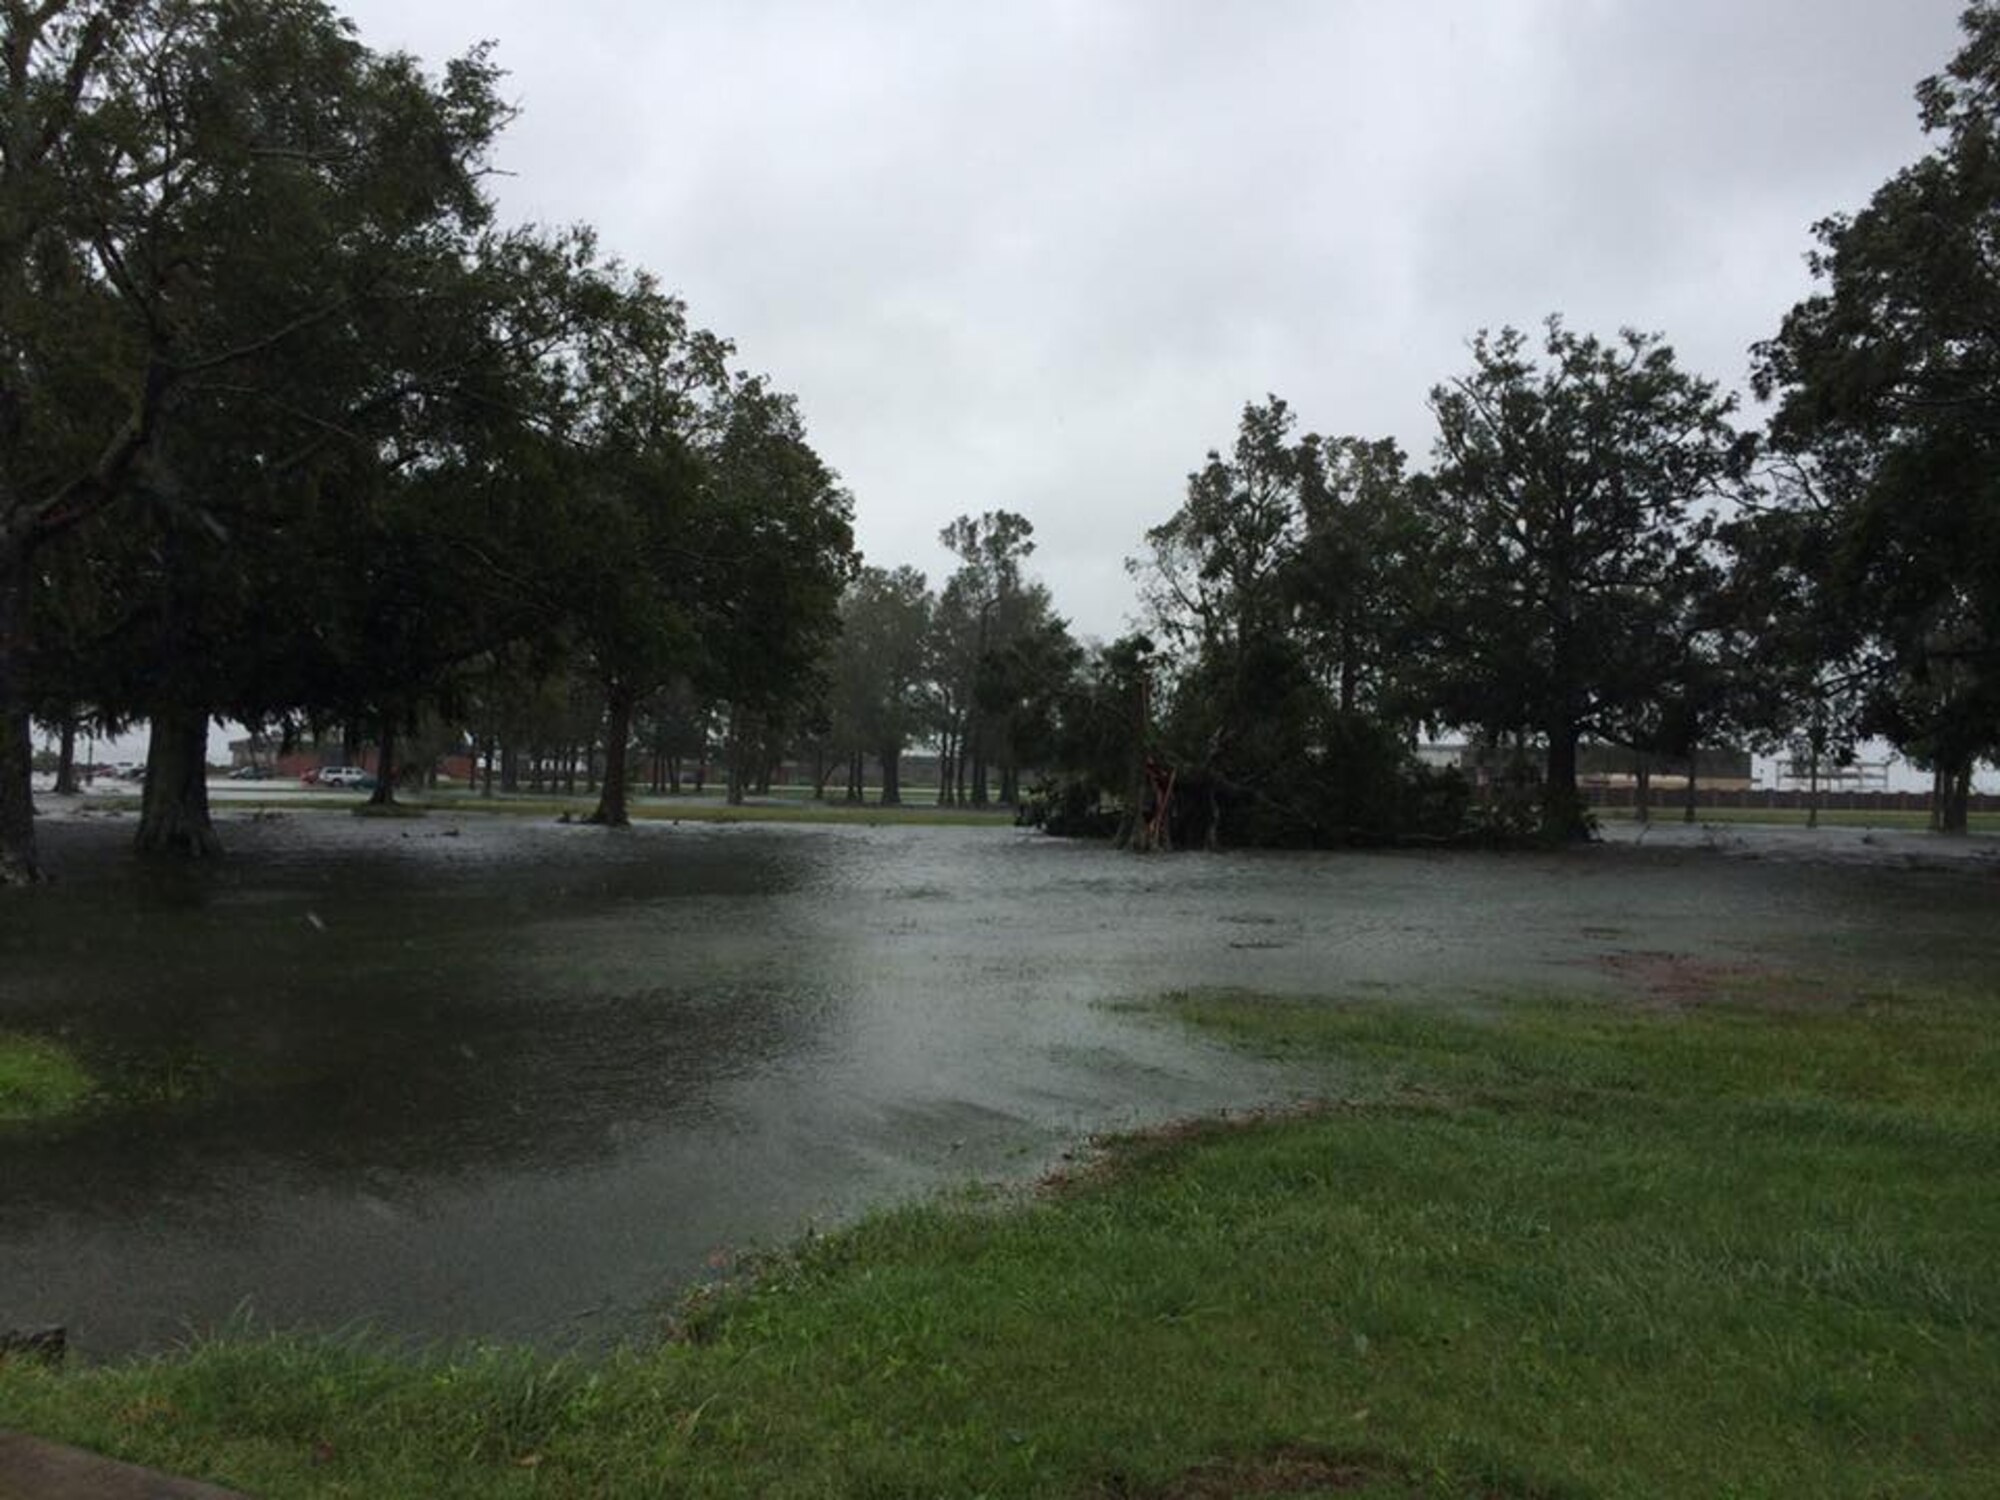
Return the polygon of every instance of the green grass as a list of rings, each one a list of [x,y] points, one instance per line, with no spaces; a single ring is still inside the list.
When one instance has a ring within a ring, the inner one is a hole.
[[[0,1126],[48,1120],[74,1113],[88,1102],[94,1091],[93,1080],[73,1055],[61,1045],[47,1039],[0,1032]]]
[[[1990,1496],[2000,1480],[2000,1032],[1992,993],[1839,990],[1764,979],[1749,993],[1681,1010],[1525,999],[1468,1012],[1411,1004],[1283,1001],[1245,993],[1173,995],[1152,1008],[1178,1023],[1324,1071],[1327,1103],[1277,1118],[1202,1123],[1115,1143],[1071,1182],[1034,1195],[994,1191],[880,1214],[771,1263],[747,1286],[689,1306],[686,1339],[597,1361],[550,1362],[513,1350],[411,1360],[352,1343],[228,1340],[167,1360],[60,1374],[0,1366],[0,1422],[229,1482],[261,1495],[769,1495]]]
[[[1819,815],[1819,826],[1875,828],[1923,832],[1929,828],[1929,813],[1921,811],[1823,808]],[[1738,823],[1798,827],[1806,827],[1807,811],[1795,808],[1713,807],[1698,805],[1696,823]],[[1973,813],[1968,816],[1969,833],[2000,833],[2000,813]],[[1657,805],[1652,809],[1652,822],[1675,825],[1684,821],[1681,804]],[[1632,822],[1634,814],[1630,807],[1595,807],[1590,810],[1602,821]]]

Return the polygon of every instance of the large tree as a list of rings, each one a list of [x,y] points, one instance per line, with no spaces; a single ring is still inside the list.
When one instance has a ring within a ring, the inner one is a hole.
[[[1835,481],[1821,488],[1835,509],[1822,564],[1824,587],[1875,644],[1882,664],[1873,725],[1937,768],[1943,826],[1963,832],[1964,795],[1974,761],[2000,750],[2000,7],[1981,2],[1963,13],[1965,44],[1943,73],[1920,84],[1917,99],[1933,150],[1883,184],[1863,210],[1820,222],[1811,263],[1821,288],[1789,312],[1777,336],[1756,349],[1755,383],[1761,395],[1777,397],[1771,440]]]
[[[644,697],[695,670],[703,648],[699,617],[707,475],[701,447],[719,429],[729,384],[727,343],[689,324],[685,306],[644,275],[627,276],[615,265],[585,279],[584,310],[572,357],[557,364],[561,389],[550,396],[566,412],[554,427],[554,488],[546,498],[540,575],[553,607],[569,622],[602,690],[606,711],[607,771],[593,821],[615,827],[626,824],[627,755],[636,709]]]
[[[1398,722],[1421,716],[1421,706],[1411,696],[1407,661],[1411,647],[1410,626],[1422,540],[1404,453],[1393,440],[1343,437],[1313,443],[1300,497],[1304,528],[1282,574],[1295,628],[1304,639],[1309,662],[1343,713],[1368,710]]]
[[[1661,607],[1701,565],[1709,544],[1706,503],[1724,497],[1747,465],[1750,442],[1729,424],[1733,401],[1682,368],[1659,338],[1628,331],[1611,342],[1576,334],[1551,317],[1536,351],[1525,334],[1511,328],[1474,338],[1472,371],[1433,390],[1438,468],[1423,497],[1432,536],[1427,616],[1427,666],[1440,716],[1496,736],[1526,731],[1545,744],[1544,828],[1552,836],[1573,836],[1584,828],[1577,782],[1577,745],[1586,734],[1610,735],[1617,719],[1657,690],[1647,670],[1652,634],[1675,614]]]
[[[728,702],[735,746],[770,737],[803,678],[815,669],[835,628],[839,595],[851,563],[851,502],[807,440],[795,402],[762,379],[731,371],[729,343],[690,324],[684,304],[647,277],[607,265],[582,276],[578,335],[554,367],[550,403],[562,413],[549,427],[553,485],[546,498],[533,574],[595,675],[605,703],[605,775],[593,822],[615,827],[628,823],[629,754],[639,705],[661,690],[684,684],[705,702]],[[735,756],[732,795],[743,789],[743,756]]]
[[[922,726],[928,688],[926,643],[936,602],[921,571],[906,566],[890,569],[868,566],[860,569],[840,602],[841,630],[829,673],[835,741],[848,759],[848,800],[861,800],[860,765],[866,755],[876,756],[881,775],[880,800],[885,806],[901,803],[900,760],[905,747]]]
[[[1227,652],[1288,629],[1292,619],[1283,578],[1306,529],[1305,498],[1319,489],[1321,441],[1315,436],[1295,437],[1296,419],[1285,401],[1274,396],[1243,408],[1236,440],[1228,456],[1210,449],[1203,466],[1188,476],[1184,501],[1169,519],[1146,533],[1151,556],[1139,567],[1145,596],[1157,627],[1179,648]]]
[[[991,799],[989,768],[999,758],[1003,801],[1015,800],[1014,767],[1003,702],[981,701],[981,675],[990,675],[989,658],[1044,620],[1051,609],[1046,589],[1025,577],[1025,562],[1034,550],[1032,522],[1017,513],[1002,510],[958,517],[940,532],[940,541],[961,560],[941,591],[932,618],[932,654],[940,748],[939,803],[966,802],[983,807]]]
[[[725,422],[708,454],[707,518],[700,561],[705,581],[698,626],[706,648],[709,694],[728,704],[730,726],[730,800],[741,801],[754,751],[764,783],[787,728],[814,694],[803,690],[815,674],[839,628],[839,601],[855,567],[851,497],[811,445],[796,400],[757,377],[738,377],[729,395]]]
[[[1764,488],[1769,496],[1720,528],[1728,557],[1727,608],[1753,649],[1744,680],[1742,729],[1752,747],[1784,756],[1787,773],[1807,781],[1808,826],[1817,826],[1821,790],[1836,768],[1850,764],[1866,729],[1869,694],[1889,669],[1878,642],[1838,587],[1831,564],[1845,506],[1836,499],[1840,480],[1792,457],[1770,464]]]
[[[144,1],[40,5],[10,0],[0,8],[0,235],[0,886],[38,878],[30,781],[30,623],[37,552],[114,497],[143,447],[162,398],[161,382],[144,377],[130,390],[115,377],[134,363],[131,342],[115,318],[114,299],[91,264],[82,206],[100,208],[117,195],[136,190],[149,169],[139,162],[122,175],[98,165],[102,147],[85,154],[68,148],[82,138],[118,139],[123,96],[118,63],[131,35],[149,27],[154,7]],[[62,355],[67,339],[89,351],[103,368],[84,370]]]
[[[411,409],[424,359],[386,356],[408,330],[437,327],[436,273],[456,274],[463,250],[488,213],[479,184],[484,152],[506,114],[484,55],[474,53],[431,81],[407,57],[374,55],[318,0],[55,0],[0,8],[8,83],[0,184],[0,382],[8,441],[0,467],[0,878],[32,878],[36,863],[20,756],[23,599],[39,552],[115,504],[132,501],[158,540],[154,560],[162,584],[153,637],[163,646],[141,845],[208,847],[199,784],[210,708],[196,676],[200,586],[229,570],[213,558],[215,544],[273,531],[321,453]],[[233,529],[218,512],[255,496],[255,514]]]
[[[1300,434],[1288,403],[1274,396],[1243,408],[1235,441],[1188,477],[1183,503],[1168,520],[1146,533],[1151,555],[1135,566],[1160,639],[1167,644],[1157,751],[1171,762],[1179,797],[1199,804],[1178,819],[1186,836],[1260,843],[1328,843],[1384,835],[1397,825],[1403,754],[1388,721],[1403,716],[1398,647],[1407,630],[1406,572],[1415,535],[1402,454],[1392,442]]]

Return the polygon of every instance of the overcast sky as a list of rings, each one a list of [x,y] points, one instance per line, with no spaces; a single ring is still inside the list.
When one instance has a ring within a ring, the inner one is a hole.
[[[1667,334],[1688,366],[1733,388],[1744,381],[1748,350],[1810,286],[1803,262],[1814,220],[1855,206],[1923,149],[1911,89],[1956,50],[1958,0],[1467,0],[1220,4],[1098,0],[967,3],[656,3],[634,0],[347,0],[364,41],[438,61],[490,38],[522,114],[500,143],[498,196],[508,219],[597,225],[607,250],[652,269],[756,368],[799,395],[816,446],[855,493],[860,545],[871,562],[947,569],[935,534],[953,515],[1009,507],[1034,522],[1039,571],[1081,633],[1115,635],[1134,606],[1122,562],[1172,509],[1207,448],[1229,443],[1242,404],[1275,391],[1316,431],[1394,436],[1420,461],[1430,454],[1429,387],[1466,367],[1472,332],[1562,312],[1574,329],[1609,334],[1624,324]]]

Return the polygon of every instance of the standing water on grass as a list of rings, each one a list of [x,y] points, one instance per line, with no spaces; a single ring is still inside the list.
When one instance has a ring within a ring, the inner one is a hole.
[[[1918,870],[1786,851],[1596,848],[1555,855],[1265,854],[1140,857],[993,828],[644,825],[623,835],[504,819],[438,818],[402,825],[309,815],[229,825],[230,860],[207,868],[145,866],[125,855],[129,823],[84,820],[43,830],[61,884],[0,902],[0,1030],[63,1037],[104,1085],[100,1104],[66,1123],[0,1126],[0,1329],[61,1322],[89,1355],[148,1349],[232,1323],[322,1329],[369,1326],[412,1338],[521,1338],[558,1346],[644,1336],[673,1296],[729,1248],[775,1244],[864,1207],[970,1179],[1032,1176],[1090,1132],[1288,1098],[1301,1080],[1118,1003],[1205,985],[1439,1003],[1569,988],[1643,992],[1633,977],[1685,962],[1924,978],[1980,971],[1998,885],[1989,866]]]

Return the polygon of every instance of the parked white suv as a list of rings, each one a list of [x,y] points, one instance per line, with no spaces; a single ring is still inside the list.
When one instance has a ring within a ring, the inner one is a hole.
[[[318,784],[327,787],[346,787],[361,788],[374,786],[375,778],[363,768],[354,766],[335,766],[322,769],[318,778]]]

